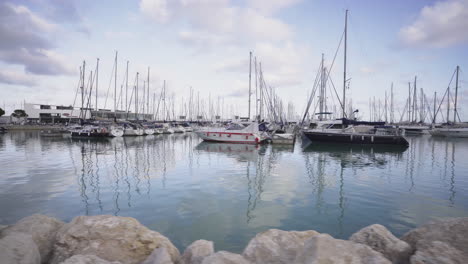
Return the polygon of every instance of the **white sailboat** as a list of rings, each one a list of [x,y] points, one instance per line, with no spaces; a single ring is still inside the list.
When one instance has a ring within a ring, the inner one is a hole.
[[[450,105],[450,91],[447,87],[447,118],[448,122],[444,125],[435,127],[428,132],[433,136],[444,137],[449,137],[468,138],[468,124],[464,123],[456,123],[456,119],[458,115],[457,109],[457,105],[459,81],[459,65],[456,68],[456,86],[454,106],[454,110],[453,123],[449,123]],[[434,119],[435,122],[435,116]]]
[[[196,134],[205,141],[218,142],[238,143],[251,144],[256,144],[261,143],[267,139],[267,138],[263,133],[259,131],[258,122],[251,122],[247,124],[237,123],[231,123],[225,128],[213,128],[203,129],[195,131]]]

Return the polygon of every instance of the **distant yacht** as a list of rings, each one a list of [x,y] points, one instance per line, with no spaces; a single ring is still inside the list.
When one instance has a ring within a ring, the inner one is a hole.
[[[259,144],[268,139],[263,133],[259,131],[259,126],[257,122],[241,123],[233,123],[228,124],[227,128],[208,128],[195,131],[196,134],[205,141],[216,142],[236,143],[253,144]]]

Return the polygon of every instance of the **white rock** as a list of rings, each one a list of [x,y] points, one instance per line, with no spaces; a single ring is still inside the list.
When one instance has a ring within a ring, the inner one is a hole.
[[[121,263],[116,261],[112,262],[110,262],[106,260],[104,260],[96,256],[92,255],[75,255],[61,263],[62,264],[121,264]]]
[[[306,231],[284,231],[276,229],[271,229],[258,234],[249,242],[242,255],[251,262],[260,264],[267,263],[277,264],[290,263],[295,259],[297,255],[302,250],[305,241],[314,236],[320,234],[317,232],[312,230]]]
[[[320,234],[314,236],[305,242],[303,250],[298,255],[296,259],[293,263],[302,264],[300,263],[315,264],[329,263],[338,264],[373,264],[377,263],[382,264],[388,264],[392,263],[380,253],[373,250],[369,247],[365,245],[343,240],[335,239],[327,234]]]
[[[43,264],[44,263],[48,262],[55,242],[55,237],[58,230],[60,228],[65,224],[61,221],[54,218],[43,215],[35,214],[24,218],[20,220],[15,224],[8,227],[2,230],[2,235],[6,235],[19,232],[29,234],[31,235],[33,240],[36,244],[39,250]]]
[[[468,217],[463,218],[450,218],[441,220],[433,221],[418,228],[412,230],[405,234],[401,239],[409,243],[417,251],[433,247],[432,241],[438,241],[443,242],[447,245],[457,250],[465,256],[465,263],[468,263]]]
[[[246,260],[242,255],[236,254],[224,251],[219,251],[205,258],[202,262],[202,264],[249,264],[250,262]]]
[[[167,251],[167,249],[163,247],[158,248],[154,249],[150,256],[143,262],[140,264],[174,264],[174,263],[171,258],[171,257]]]
[[[0,239],[0,264],[41,264],[41,259],[40,254],[36,244],[34,242],[31,235],[23,233],[10,233]]]
[[[175,246],[165,237],[159,233],[148,229],[139,223],[136,219],[128,217],[121,217],[104,215],[98,216],[80,216],[73,219],[70,223],[65,225],[58,231],[51,263],[57,264],[74,255],[80,254],[87,255],[94,255],[109,261],[119,261],[125,264],[136,264],[145,260],[152,252],[156,248],[161,247],[165,247],[170,255],[173,262],[177,261],[180,256],[179,252]]]
[[[437,241],[432,241],[431,243],[426,245],[422,248],[418,249],[412,257],[411,255],[410,264],[439,264],[441,263],[446,264],[463,264],[468,262],[468,257],[460,251],[454,248],[443,242]]]
[[[412,250],[409,244],[397,238],[387,229],[383,225],[375,224],[364,228],[360,230],[351,236],[349,240],[358,243],[364,244],[381,253],[388,259],[395,263],[407,263],[412,252]]]
[[[179,263],[182,264],[201,264],[204,258],[214,253],[214,246],[212,241],[202,240],[199,240],[195,241],[190,245],[186,248]]]

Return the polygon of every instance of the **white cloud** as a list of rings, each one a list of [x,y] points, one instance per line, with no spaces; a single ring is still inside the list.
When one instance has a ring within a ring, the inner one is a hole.
[[[37,81],[32,75],[21,72],[7,70],[4,70],[0,71],[0,83],[15,85],[35,86],[37,83]]]
[[[273,14],[282,9],[289,7],[298,3],[302,1],[303,0],[248,0],[248,5],[258,10],[263,13],[268,14]]]
[[[447,0],[449,1],[437,2],[431,6],[425,6],[421,11],[418,17],[414,23],[401,29],[400,33],[400,38],[404,45],[415,47],[434,47],[441,48],[468,42],[468,0]]]
[[[242,43],[259,40],[270,41],[282,41],[290,39],[294,33],[289,25],[278,19],[260,12],[256,8],[235,6],[228,0],[174,0],[169,2],[164,0],[141,0],[140,5],[140,11],[148,17],[160,23],[168,23],[172,21],[184,22],[184,27],[179,34],[182,40],[190,40],[191,43],[195,43],[208,44],[206,43],[213,40],[216,45],[220,40],[238,43]]]

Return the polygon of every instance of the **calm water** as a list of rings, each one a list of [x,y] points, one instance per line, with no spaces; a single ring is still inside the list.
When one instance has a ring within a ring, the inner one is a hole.
[[[339,238],[348,238],[352,233],[369,224],[381,223],[398,235],[433,218],[449,216],[468,216],[468,140],[450,140],[427,137],[409,137],[410,147],[406,149],[370,148],[318,145],[303,148],[300,143],[293,147],[262,146],[202,143],[195,135],[171,135],[113,139],[102,141],[45,138],[34,132],[13,132],[0,136],[0,224],[10,224],[25,216],[35,213],[47,214],[68,221],[78,215],[108,214],[135,217],[143,224],[166,235],[181,249],[197,239],[213,240],[217,250],[227,250],[239,252],[256,233],[272,228],[287,230],[315,230],[328,233]]]

